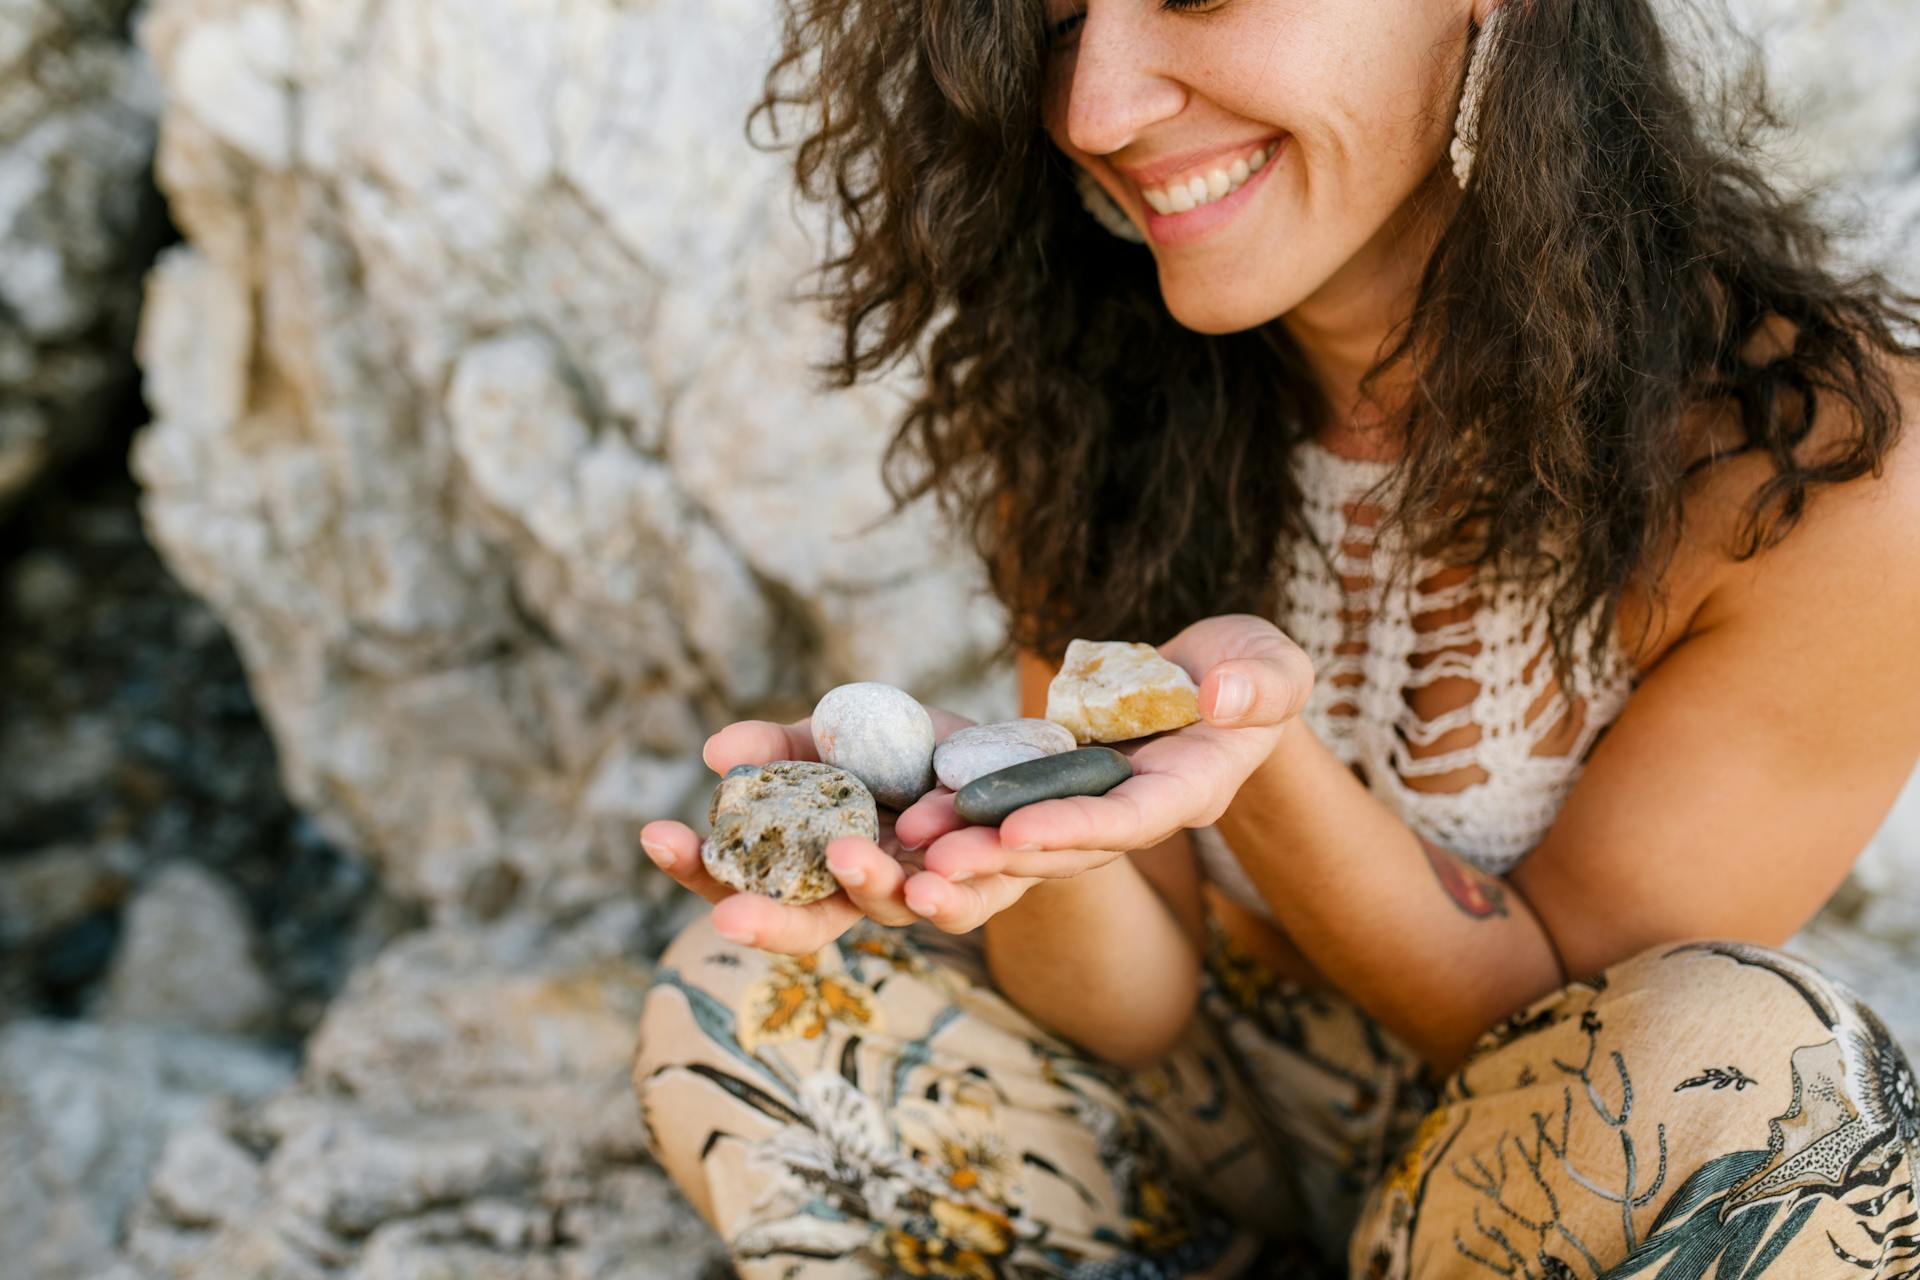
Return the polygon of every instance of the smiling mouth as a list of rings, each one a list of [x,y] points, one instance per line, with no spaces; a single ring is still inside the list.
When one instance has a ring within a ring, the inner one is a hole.
[[[1226,163],[1202,167],[1154,186],[1137,185],[1145,203],[1161,216],[1188,212],[1225,198],[1241,187],[1270,160],[1282,141],[1276,138]]]

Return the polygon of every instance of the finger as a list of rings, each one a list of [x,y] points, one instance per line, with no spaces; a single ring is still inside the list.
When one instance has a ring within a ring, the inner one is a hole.
[[[1011,854],[1001,846],[997,827],[965,826],[937,838],[927,846],[922,857],[925,869],[958,884],[974,877],[1000,873],[1006,869]]]
[[[955,884],[932,872],[919,872],[906,881],[905,899],[916,915],[951,933],[963,933],[979,927],[995,914],[1016,902],[1034,880],[1008,876],[989,876],[974,882]]]
[[[1189,626],[1159,648],[1162,656],[1184,667],[1199,684],[1199,707],[1207,722],[1223,726],[1244,727],[1279,724],[1299,713],[1306,705],[1314,680],[1312,661],[1298,645],[1266,618],[1249,614],[1233,614],[1203,619]]]
[[[1259,659],[1236,659],[1218,663],[1208,670],[1201,684],[1198,701],[1204,718],[1213,725],[1235,728],[1278,725],[1298,714],[1307,702],[1302,683],[1291,672],[1294,664],[1263,657]],[[1304,688],[1310,690],[1310,678]]]
[[[700,850],[701,840],[691,829],[678,822],[657,819],[644,825],[639,836],[643,850],[652,862],[679,884],[711,902],[716,903],[736,892],[715,880],[705,869]]]
[[[1180,827],[1187,786],[1168,774],[1140,773],[1100,796],[1080,796],[1042,801],[1017,809],[999,824],[1000,843],[1012,851],[1079,849],[1135,850],[1158,844]]]
[[[894,834],[903,849],[918,849],[949,832],[962,829],[969,825],[957,813],[954,806],[955,792],[943,787],[936,787],[899,814],[895,820]]]
[[[715,905],[712,915],[713,926],[722,937],[737,944],[790,955],[809,955],[836,939],[863,916],[843,892],[814,903],[798,906],[783,904],[758,894],[734,893]]]
[[[1070,878],[1118,857],[1113,851],[1064,849],[1014,853],[1002,847],[995,828],[970,827],[935,842],[926,852],[926,868],[953,883],[969,883],[998,875],[1008,874],[1025,879]]]
[[[827,845],[826,855],[829,868],[856,909],[880,924],[895,927],[913,923],[917,919],[904,901],[902,890],[908,873],[899,861],[873,842],[857,836],[836,838]]]
[[[818,761],[818,753],[812,738],[809,718],[789,724],[758,720],[741,721],[726,726],[708,738],[702,752],[703,761],[716,773],[724,775],[730,769],[742,764],[765,764],[775,760],[797,760]]]

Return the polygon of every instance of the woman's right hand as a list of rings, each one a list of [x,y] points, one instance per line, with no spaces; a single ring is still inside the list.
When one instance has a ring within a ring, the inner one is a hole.
[[[905,904],[904,885],[917,868],[902,864],[891,811],[880,808],[878,842],[855,836],[838,837],[826,847],[829,868],[842,888],[826,899],[802,906],[781,903],[762,895],[739,892],[717,881],[706,870],[701,859],[701,837],[683,822],[652,820],[641,829],[640,840],[649,858],[679,884],[714,903],[713,927],[730,942],[793,955],[809,954],[833,941],[864,916],[889,927],[915,923],[921,918]],[[746,720],[726,726],[708,739],[701,755],[717,776],[741,764],[765,764],[779,759],[818,761],[808,718],[791,724]],[[973,722],[952,713],[930,707],[937,742]],[[938,786],[932,796],[952,795]]]

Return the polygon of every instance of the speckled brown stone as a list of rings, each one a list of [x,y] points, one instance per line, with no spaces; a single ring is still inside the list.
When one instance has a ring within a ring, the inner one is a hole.
[[[791,905],[803,905],[829,897],[839,888],[826,863],[825,849],[833,839],[848,834],[878,839],[878,811],[872,795],[858,778],[844,769],[811,761],[775,761],[763,766],[743,765],[730,770],[717,786],[708,814],[713,833],[702,843],[702,862],[717,881],[743,892],[758,893]]]

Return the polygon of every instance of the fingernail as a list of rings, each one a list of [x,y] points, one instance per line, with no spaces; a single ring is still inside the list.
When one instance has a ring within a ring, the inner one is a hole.
[[[930,900],[929,891],[923,888],[917,889],[910,883],[904,894],[907,905],[915,914],[924,917],[930,917],[937,908],[937,904]]]
[[[1230,672],[1223,674],[1219,683],[1214,718],[1218,720],[1233,720],[1241,717],[1251,710],[1253,702],[1253,688],[1249,679],[1242,675]]]
[[[667,869],[672,861],[672,855],[666,848],[642,840],[642,846],[643,850],[654,864],[662,869]]]
[[[749,930],[721,928],[716,926],[716,933],[725,941],[742,946],[753,946],[755,942],[755,934]]]
[[[1016,844],[1003,846],[1010,851],[1017,852],[1032,852],[1037,851],[1042,847],[1037,843],[1030,840]]]
[[[866,874],[862,868],[854,865],[845,866],[829,861],[830,871],[839,882],[845,886],[854,888],[861,887],[867,880]]]

